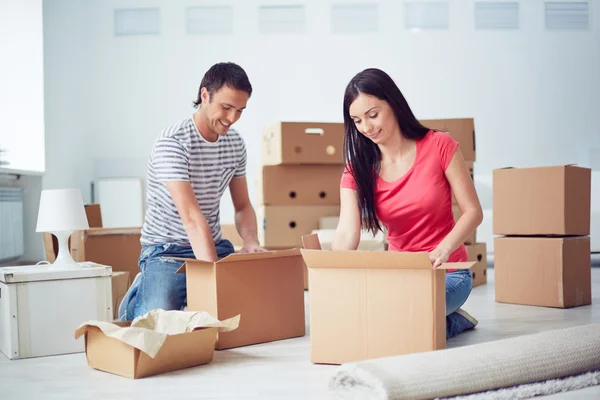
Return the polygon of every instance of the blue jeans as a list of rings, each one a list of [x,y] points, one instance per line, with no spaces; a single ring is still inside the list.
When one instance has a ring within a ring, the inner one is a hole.
[[[473,323],[460,314],[456,312],[466,301],[472,289],[472,276],[470,270],[458,270],[446,274],[446,337],[450,338],[466,330],[474,327]]]
[[[186,274],[177,272],[184,262],[178,260],[168,260],[173,257],[196,259],[191,247],[184,247],[172,244],[163,244],[161,245],[143,246],[139,260],[140,273],[136,277],[123,299],[119,307],[119,320],[124,321],[130,321],[154,309],[173,310],[181,310],[187,303],[186,280]],[[228,240],[224,239],[216,244],[217,257],[222,258],[234,253],[234,247]]]

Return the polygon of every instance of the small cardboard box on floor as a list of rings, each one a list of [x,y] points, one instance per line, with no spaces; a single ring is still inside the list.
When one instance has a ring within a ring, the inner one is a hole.
[[[437,269],[433,269],[427,253],[389,252],[368,252],[358,251],[336,252],[320,250],[317,234],[303,236],[304,248],[301,252],[309,272],[311,362],[326,364],[340,364],[369,359],[442,349],[446,346],[445,282],[446,269],[470,269],[474,263],[448,263]]]
[[[95,369],[133,379],[146,377],[208,363],[213,359],[215,342],[218,332],[228,332],[236,329],[239,323],[239,315],[223,322],[204,312],[191,312],[154,310],[134,321],[110,323],[99,321],[86,321],[75,332],[75,339],[84,336],[86,357],[89,366]]]
[[[303,273],[304,264],[299,248],[261,253],[232,254],[214,263],[197,260],[173,258],[184,263],[178,272],[186,274],[188,311],[206,311],[221,321],[239,314],[241,317],[239,327],[236,331],[219,334],[216,347],[218,350],[291,338],[305,336],[304,286]]]

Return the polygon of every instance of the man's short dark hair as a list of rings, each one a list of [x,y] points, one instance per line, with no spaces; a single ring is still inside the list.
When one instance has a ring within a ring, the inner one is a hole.
[[[209,91],[209,99],[212,100],[213,94],[224,86],[228,86],[233,89],[247,92],[249,96],[252,94],[252,87],[248,77],[243,68],[236,64],[231,62],[214,64],[205,74],[201,82],[198,92],[198,97],[193,103],[194,108],[198,108],[202,102],[201,97],[201,90],[204,86]]]

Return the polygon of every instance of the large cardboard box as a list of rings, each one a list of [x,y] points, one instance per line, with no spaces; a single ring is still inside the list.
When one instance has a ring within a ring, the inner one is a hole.
[[[465,244],[475,244],[476,242],[476,230],[472,231],[464,241]],[[454,219],[455,221],[459,221],[458,220],[462,214],[458,205],[453,203],[452,208]]]
[[[299,164],[344,164],[343,153],[344,123],[301,122],[281,122],[268,126],[263,132],[262,165]]]
[[[319,222],[320,218],[330,216],[339,216],[340,210],[339,204],[323,206],[261,206],[257,208],[258,224],[258,233],[260,245],[271,248],[285,248],[302,247],[301,236],[311,234],[313,230],[319,229]]]
[[[487,283],[487,262],[486,243],[477,243],[470,245],[466,245],[466,248],[468,256],[468,260],[476,263],[471,269],[472,275],[472,287],[476,287]]]
[[[319,250],[320,244],[316,235],[303,237],[305,248],[300,251],[309,270],[311,362],[315,363],[336,364],[441,349],[446,345],[445,281],[446,269],[468,269],[475,263],[448,263],[434,270],[427,253],[347,251],[343,252]]]
[[[177,259],[185,262],[178,272],[186,274],[188,311],[205,311],[222,321],[240,314],[239,328],[234,332],[219,333],[216,349],[224,349],[296,337],[305,336],[305,320],[303,274],[304,265],[299,248],[261,253],[233,254],[214,263],[188,259]]]
[[[93,228],[86,230],[75,232],[71,237],[71,254],[75,261],[81,262],[86,261],[92,261],[100,264],[112,266],[113,271],[124,271],[129,272],[130,283],[139,272],[138,260],[141,252],[141,245],[140,240],[141,232],[141,228]]]
[[[457,118],[455,119],[446,119],[424,120],[419,120],[423,125],[431,129],[437,130],[449,133],[459,143],[459,147],[466,161],[476,161],[476,146],[475,137],[474,118]]]
[[[558,166],[527,168],[514,168],[498,169],[493,171],[493,233],[497,235],[589,235],[590,231],[591,187],[591,169],[568,165]]]
[[[258,182],[258,203],[267,205],[340,205],[340,181],[344,169],[344,165],[275,165],[273,166],[262,166]]]
[[[591,271],[590,240],[588,236],[574,237],[543,238],[537,237],[501,237],[495,238],[494,249],[494,265],[496,302],[528,305],[567,308],[591,304]]]

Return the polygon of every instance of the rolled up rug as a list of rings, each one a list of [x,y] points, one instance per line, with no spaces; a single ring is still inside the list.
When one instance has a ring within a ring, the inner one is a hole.
[[[600,369],[600,324],[591,324],[456,348],[369,360],[342,365],[330,381],[330,387],[336,399],[380,399],[384,400],[407,399],[425,399],[456,396],[575,375]]]

